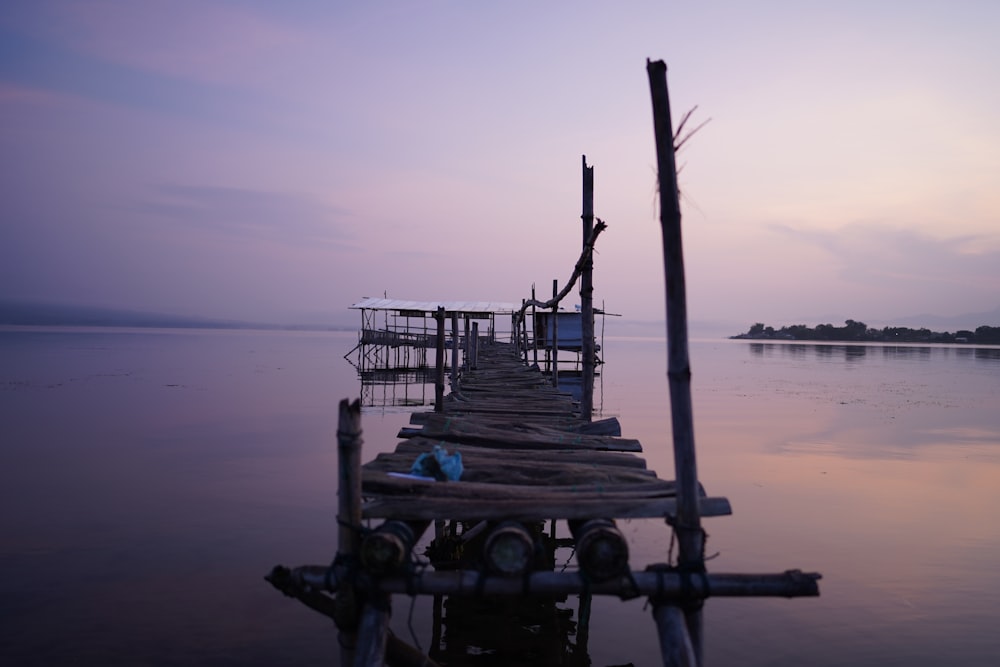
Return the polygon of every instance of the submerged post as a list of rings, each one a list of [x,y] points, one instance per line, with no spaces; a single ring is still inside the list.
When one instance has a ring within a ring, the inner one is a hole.
[[[672,124],[666,76],[667,67],[663,61],[646,62],[652,100],[657,158],[659,198],[666,290],[668,372],[678,508],[673,521],[679,547],[678,567],[684,572],[704,572],[704,534],[701,528],[698,501],[698,487],[690,384],[691,374],[688,352],[685,274],[684,270],[681,231],[681,220]],[[685,609],[687,627],[698,663],[701,663],[702,645],[700,602]]]
[[[581,300],[581,320],[582,388],[581,417],[587,421],[592,420],[595,365],[596,361],[593,302],[593,252],[587,254],[581,276],[580,296]],[[583,180],[583,199],[582,208],[583,242],[584,250],[593,230],[594,212],[594,178],[593,167],[587,167],[585,154],[582,158]]]

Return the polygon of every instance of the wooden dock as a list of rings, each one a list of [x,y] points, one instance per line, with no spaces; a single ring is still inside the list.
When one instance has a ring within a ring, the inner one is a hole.
[[[431,658],[392,635],[389,629],[392,595],[434,595],[434,633],[439,633],[443,597],[457,603],[455,617],[470,627],[466,602],[496,598],[554,606],[554,600],[578,594],[577,644],[584,652],[573,664],[590,665],[586,645],[591,595],[648,596],[665,667],[686,667],[702,664],[702,604],[711,596],[817,596],[819,574],[790,570],[774,574],[708,573],[701,519],[731,514],[726,498],[708,496],[697,478],[687,343],[686,301],[674,150],[687,139],[673,134],[666,85],[666,67],[661,61],[647,64],[653,102],[665,264],[668,366],[675,480],[662,479],[647,467],[639,441],[622,436],[617,420],[593,420],[593,379],[596,361],[591,276],[594,242],[606,224],[593,216],[593,174],[584,157],[583,251],[568,282],[546,302],[525,299],[517,311],[472,305],[369,300],[361,304],[365,329],[374,330],[378,309],[394,311],[406,336],[375,335],[358,343],[359,370],[387,370],[387,361],[410,363],[407,351],[430,343],[429,313],[436,319],[434,412],[415,413],[395,449],[362,464],[361,400],[340,402],[338,433],[338,552],[332,564],[287,568],[277,565],[266,578],[277,589],[336,621],[343,666],[437,665]],[[582,399],[558,390],[558,305],[580,279],[581,317]],[[666,544],[677,545],[676,561],[668,548],[664,563],[632,565],[627,542],[615,522],[635,518],[663,519]],[[529,339],[536,345],[540,337],[551,343],[547,376],[528,360]],[[497,341],[494,314],[512,315],[511,341]],[[575,566],[555,570],[554,553],[560,547],[571,547]],[[542,337],[534,314],[550,312],[552,327]],[[446,352],[450,352],[451,394],[444,395]],[[475,319],[488,318],[488,334],[480,337]],[[410,318],[420,317],[418,335],[410,336]],[[451,345],[446,347],[445,320],[451,318]],[[447,656],[447,664],[459,664],[461,657]],[[459,331],[459,316],[465,320],[464,338]]]

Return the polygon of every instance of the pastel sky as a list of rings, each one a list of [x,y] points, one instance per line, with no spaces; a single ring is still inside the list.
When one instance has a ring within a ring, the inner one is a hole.
[[[869,321],[922,313],[948,315],[993,310],[1000,302],[1000,3],[990,0],[623,2],[369,2],[210,0],[33,0],[0,6],[0,296],[260,321],[357,321],[347,306],[364,296],[517,301],[567,278],[580,248],[580,155],[595,166],[596,214],[609,224],[598,244],[595,281],[599,303],[634,320],[663,318],[662,265],[646,58],[665,60],[675,119],[697,105],[693,123],[709,120],[679,154],[690,319],[728,323],[815,324],[830,313]]]

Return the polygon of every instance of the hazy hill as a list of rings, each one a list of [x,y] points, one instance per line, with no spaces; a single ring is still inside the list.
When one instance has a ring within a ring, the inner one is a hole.
[[[43,326],[90,326],[113,327],[240,329],[245,328],[270,329],[335,329],[339,328],[299,324],[277,325],[231,320],[204,318],[160,313],[88,306],[5,300],[0,300],[0,325]]]

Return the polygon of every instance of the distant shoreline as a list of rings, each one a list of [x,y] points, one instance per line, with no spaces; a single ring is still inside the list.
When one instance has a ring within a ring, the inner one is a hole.
[[[969,344],[1000,344],[1000,327],[982,325],[973,330],[960,330],[953,332],[935,332],[925,328],[915,329],[904,327],[885,327],[881,329],[871,328],[862,322],[846,319],[844,327],[836,327],[830,324],[821,324],[814,327],[803,325],[782,326],[779,330],[759,322],[752,325],[746,333],[730,336],[729,339],[822,342],[924,343]]]
[[[91,327],[114,328],[165,329],[271,330],[276,331],[351,331],[357,328],[340,325],[326,324],[279,324],[205,318],[84,306],[75,306],[9,301],[0,301],[0,326],[45,327]]]

